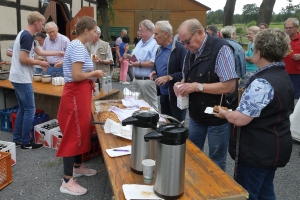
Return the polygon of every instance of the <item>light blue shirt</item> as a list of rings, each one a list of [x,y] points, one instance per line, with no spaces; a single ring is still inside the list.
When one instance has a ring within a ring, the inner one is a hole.
[[[139,63],[140,62],[150,61],[154,63],[155,59],[155,57],[158,46],[155,39],[154,38],[154,34],[148,41],[144,42],[142,40],[138,43],[134,49],[133,48],[132,54],[135,55]],[[133,70],[135,76],[144,77],[149,77],[150,74],[152,70],[151,68],[142,68],[134,67]]]

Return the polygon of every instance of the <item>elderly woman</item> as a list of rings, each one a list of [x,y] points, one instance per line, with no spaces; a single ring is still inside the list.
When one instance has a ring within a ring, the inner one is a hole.
[[[291,50],[289,44],[290,40],[287,34],[278,29],[267,29],[257,34],[254,40],[254,52],[253,61],[259,69],[250,79],[248,86],[242,97],[239,105],[236,111],[224,111],[219,106],[219,113],[215,115],[220,118],[225,118],[231,123],[242,128],[239,140],[233,142],[235,134],[231,135],[231,140],[229,150],[230,155],[234,158],[236,153],[238,153],[238,160],[236,172],[236,181],[246,189],[250,195],[250,200],[263,199],[275,199],[273,181],[277,167],[284,167],[290,159],[293,141],[291,136],[289,116],[293,110],[293,101],[294,93],[293,86],[285,70],[285,66],[281,59]],[[239,152],[236,152],[236,145],[239,144]]]

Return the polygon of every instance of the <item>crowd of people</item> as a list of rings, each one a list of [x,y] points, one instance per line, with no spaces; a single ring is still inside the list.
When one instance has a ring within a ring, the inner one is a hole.
[[[267,24],[262,23],[258,26],[252,26],[246,29],[249,42],[246,52],[235,40],[237,29],[233,26],[226,26],[219,31],[215,26],[208,26],[206,30],[197,19],[188,19],[179,26],[177,36],[173,37],[173,28],[169,21],[162,20],[155,23],[147,19],[140,21],[133,51],[129,51],[130,39],[125,28],[116,42],[117,61],[121,69],[120,76],[120,83],[129,84],[126,79],[128,73],[133,85],[138,86],[142,98],[148,102],[154,109],[158,110],[158,95],[162,114],[167,114],[182,122],[186,117],[187,109],[177,108],[177,96],[189,96],[189,139],[202,150],[208,137],[209,158],[225,172],[226,169],[227,150],[236,162],[235,180],[249,192],[249,199],[275,199],[273,181],[277,167],[284,167],[290,159],[292,144],[289,118],[300,95],[300,75],[299,20],[290,17],[284,24],[285,31],[268,28]],[[31,126],[35,110],[32,80],[34,68],[37,74],[42,70],[50,74],[57,72],[64,73],[65,84],[58,112],[58,119],[63,136],[56,156],[63,157],[64,177],[60,190],[61,192],[76,195],[84,195],[88,190],[78,184],[74,177],[96,175],[96,170],[87,168],[82,162],[80,154],[88,151],[90,146],[90,130],[91,112],[90,103],[94,82],[104,76],[111,75],[110,66],[113,62],[112,52],[108,43],[100,39],[101,31],[95,20],[89,17],[81,17],[76,25],[76,39],[70,42],[68,38],[58,33],[58,26],[53,22],[45,23],[45,18],[39,12],[32,12],[28,17],[28,26],[18,34],[14,43],[7,53],[13,57],[9,78],[14,87],[19,106],[14,129],[13,140],[23,150],[42,148],[42,144],[37,144],[30,140]],[[219,112],[212,115],[204,112],[207,107],[214,107],[217,104]],[[237,90],[242,86],[245,90],[239,103]],[[235,111],[228,111],[223,107],[230,107]],[[45,26],[45,33],[40,32]],[[34,34],[38,44],[33,40]]]

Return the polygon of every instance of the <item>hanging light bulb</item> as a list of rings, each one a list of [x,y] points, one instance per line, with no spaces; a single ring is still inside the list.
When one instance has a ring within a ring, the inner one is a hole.
[[[47,5],[50,4],[49,0],[38,0],[40,1],[42,6],[45,4]]]

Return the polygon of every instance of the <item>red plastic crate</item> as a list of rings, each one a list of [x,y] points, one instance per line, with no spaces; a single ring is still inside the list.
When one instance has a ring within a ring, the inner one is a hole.
[[[15,112],[11,114],[12,129],[12,134],[14,131],[14,126],[17,113],[18,112]],[[38,110],[37,108],[35,114],[40,114],[38,113],[42,114],[45,112],[42,110]]]
[[[83,154],[82,155],[82,161],[84,162],[101,155],[102,153],[101,154],[101,149],[98,139],[97,133],[95,127],[96,126],[92,126],[91,135],[91,149],[90,151]]]

